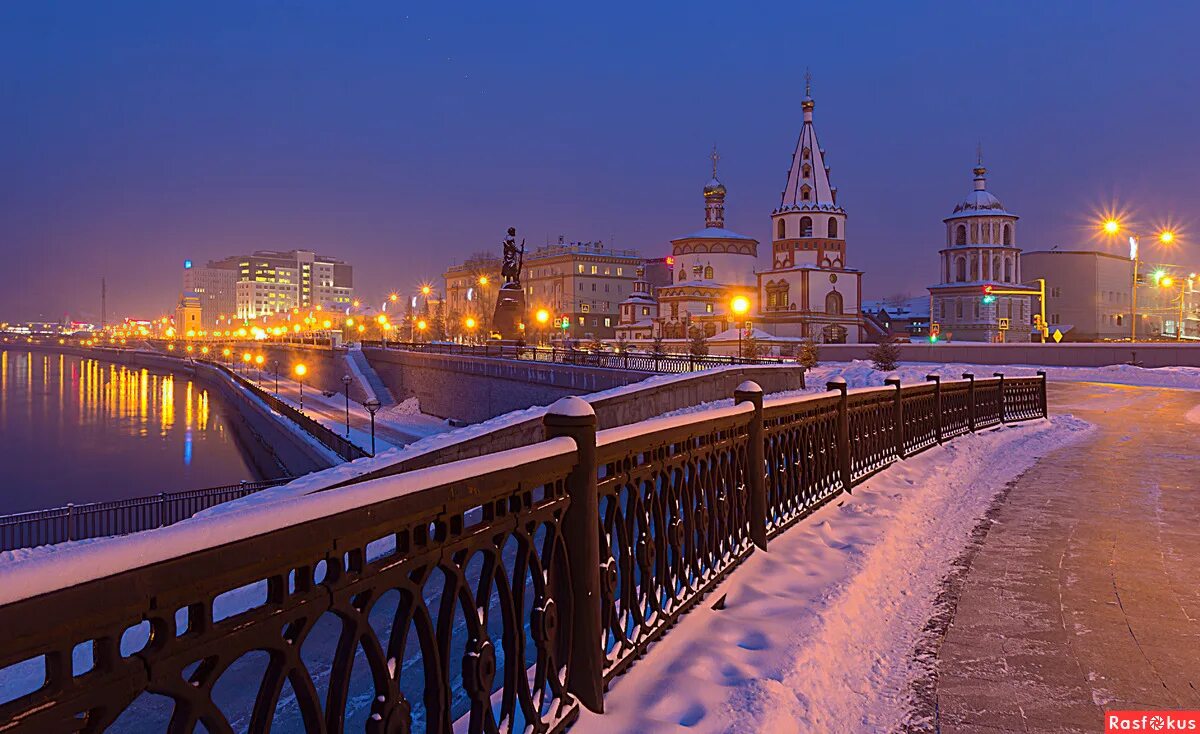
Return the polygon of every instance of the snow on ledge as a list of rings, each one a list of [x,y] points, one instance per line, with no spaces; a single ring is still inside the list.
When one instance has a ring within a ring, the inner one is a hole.
[[[365,507],[395,497],[521,465],[573,453],[577,449],[573,438],[559,437],[531,445],[369,481],[328,492],[319,492],[288,500],[245,508],[240,512],[200,518],[163,528],[89,543],[52,545],[32,554],[0,554],[0,606],[126,571],[176,558],[353,509]]]

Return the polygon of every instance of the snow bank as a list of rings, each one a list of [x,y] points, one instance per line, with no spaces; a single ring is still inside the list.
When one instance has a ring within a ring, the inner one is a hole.
[[[932,613],[941,581],[968,542],[972,530],[1002,487],[1047,453],[1084,438],[1092,426],[1068,415],[964,436],[891,467],[770,542],[768,552],[756,552],[712,593],[706,603],[687,615],[625,675],[617,679],[605,702],[604,716],[584,711],[572,734],[678,731],[681,726],[699,732],[891,731],[902,727],[909,712],[911,683],[923,672],[910,659]],[[711,601],[725,595],[725,610],[712,610]]]

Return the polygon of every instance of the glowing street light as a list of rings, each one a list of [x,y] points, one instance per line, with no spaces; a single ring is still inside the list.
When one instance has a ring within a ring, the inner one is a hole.
[[[750,310],[750,302],[748,298],[744,296],[735,296],[730,303],[731,309],[735,315],[743,316]],[[743,349],[742,336],[744,328],[744,323],[738,323],[738,358],[741,359],[743,355]]]
[[[1129,236],[1130,258],[1133,264],[1133,273],[1131,291],[1131,342],[1136,341],[1138,317],[1137,306],[1138,271],[1140,264],[1140,238],[1138,234],[1126,231]],[[1117,217],[1108,217],[1101,224],[1101,229],[1106,235],[1115,236],[1123,230],[1123,226]],[[1176,235],[1174,231],[1164,228],[1157,233],[1156,237],[1162,245],[1171,245],[1175,243]],[[1161,270],[1156,276],[1156,285],[1161,275]]]
[[[297,378],[299,383],[299,410],[303,413],[303,397],[304,377],[307,373],[307,369],[305,365],[301,363],[294,366],[293,371]]]

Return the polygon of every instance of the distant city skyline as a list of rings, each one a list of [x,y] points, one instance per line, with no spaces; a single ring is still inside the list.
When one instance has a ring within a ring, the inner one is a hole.
[[[711,145],[719,144],[727,226],[766,243],[800,128],[805,68],[812,69],[817,124],[847,218],[848,266],[864,270],[864,296],[919,295],[937,280],[944,219],[969,191],[979,142],[992,191],[1020,220],[1022,248],[1127,250],[1127,244],[1094,237],[1096,217],[1116,205],[1141,232],[1169,223],[1181,234],[1176,251],[1144,246],[1142,259],[1197,268],[1200,258],[1197,75],[1182,73],[1200,62],[1191,33],[1200,17],[1196,7],[1050,4],[808,6],[689,3],[684,10],[647,6],[606,6],[603,15],[575,7],[407,8],[378,4],[345,8],[275,8],[229,3],[194,9],[127,1],[109,6],[13,4],[0,10],[0,144],[0,319],[100,318],[100,278],[107,277],[109,319],[166,313],[179,298],[181,265],[257,249],[309,249],[343,259],[355,267],[355,293],[365,298],[431,281],[475,251],[497,249],[505,228],[515,225],[528,241],[599,240],[654,258],[670,253],[669,240],[701,227]]]

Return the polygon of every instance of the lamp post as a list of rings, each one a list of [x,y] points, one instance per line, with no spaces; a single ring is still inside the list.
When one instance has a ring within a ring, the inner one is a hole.
[[[297,364],[294,368],[294,372],[297,377],[299,384],[299,410],[303,413],[303,393],[304,381],[303,379],[307,371],[305,364]]]
[[[750,305],[749,299],[744,296],[736,296],[731,301],[731,310],[735,315],[740,317],[745,315],[749,311]],[[738,320],[738,356],[739,362],[744,357],[743,353],[742,334],[744,327],[744,323]]]
[[[260,355],[256,355],[254,360],[257,370],[258,383],[261,388],[263,366],[265,359],[263,355],[259,354]]]
[[[345,401],[346,436],[349,440],[350,434],[349,396],[348,395],[349,387],[352,381],[350,374],[346,374],[341,378],[344,385]]]
[[[371,445],[371,451],[372,457],[376,453],[375,442],[375,414],[381,405],[380,401],[371,396],[364,404],[370,415]]]
[[[548,310],[544,308],[536,310],[535,318],[539,326],[538,333],[539,344],[543,342],[547,324],[549,323],[550,314]]]
[[[468,316],[464,321],[464,325],[466,329],[467,338],[467,342],[473,344],[475,340],[474,337],[474,331],[477,325],[477,322],[475,318]]]
[[[275,384],[275,395],[278,396],[279,394],[279,363],[278,359],[273,361]]]
[[[1137,309],[1138,272],[1140,264],[1140,235],[1125,230],[1128,235],[1128,240],[1130,247],[1130,258],[1133,264],[1133,272],[1131,290],[1131,342],[1136,342],[1138,316]],[[1110,217],[1101,224],[1104,233],[1111,236],[1115,236],[1122,232],[1123,227],[1118,219]],[[1157,238],[1159,242],[1165,245],[1172,245],[1175,240],[1175,233],[1169,229],[1164,229],[1158,233]]]

